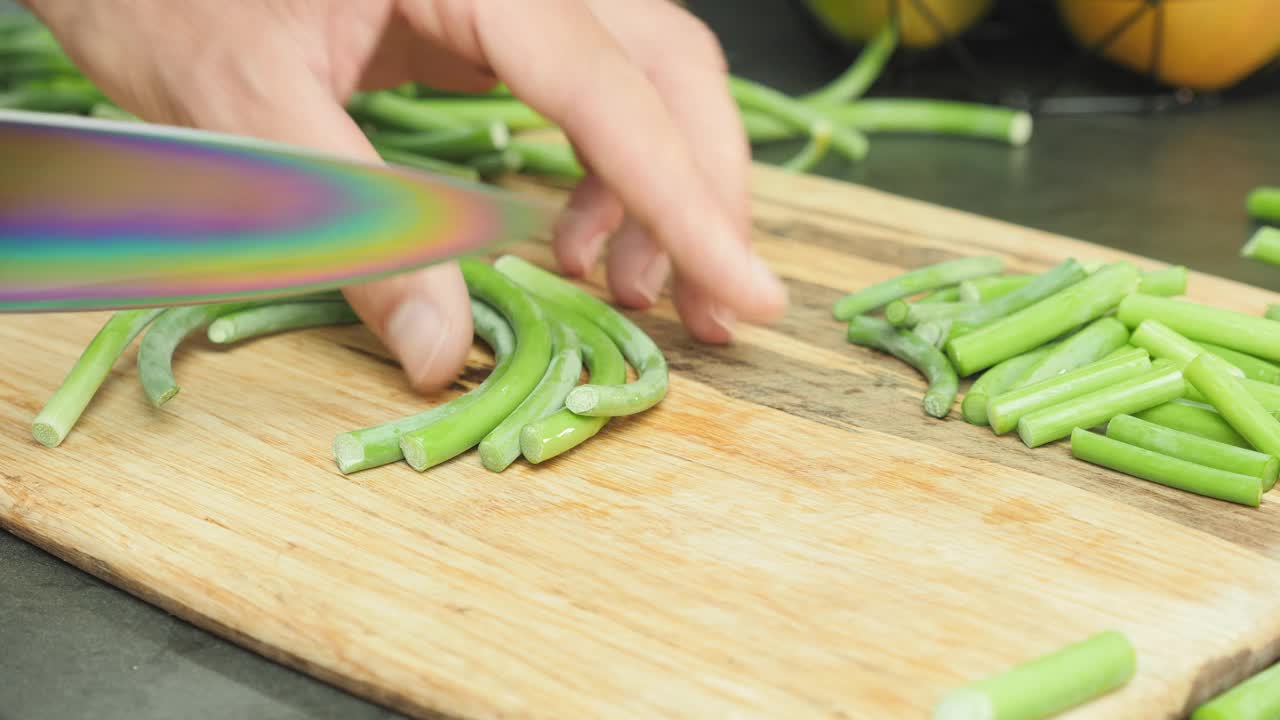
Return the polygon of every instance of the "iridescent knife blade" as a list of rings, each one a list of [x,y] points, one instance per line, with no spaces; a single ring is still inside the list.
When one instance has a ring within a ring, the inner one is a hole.
[[[548,204],[480,183],[403,168],[360,163],[278,144],[193,130],[38,113],[0,111],[0,312],[76,311],[182,304],[289,295],[336,288],[464,256],[488,253],[546,230],[554,209]]]

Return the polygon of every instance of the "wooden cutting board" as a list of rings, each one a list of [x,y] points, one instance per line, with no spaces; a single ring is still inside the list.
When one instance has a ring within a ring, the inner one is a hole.
[[[479,382],[490,359],[480,348],[458,386],[437,398],[414,397],[381,346],[361,327],[304,331],[219,350],[200,340],[185,345],[175,367],[184,391],[161,411],[146,404],[128,354],[63,447],[50,451],[29,439],[29,423],[104,316],[0,317],[0,526],[200,626],[357,693],[412,714],[456,718],[924,718],[947,689],[1110,627],[1124,630],[1139,649],[1139,672],[1129,687],[1068,716],[1132,720],[1172,718],[1280,656],[1280,500],[1254,510],[1179,492],[1073,461],[1061,443],[1034,451],[953,417],[935,421],[920,412],[921,380],[898,361],[847,344],[828,308],[841,293],[916,266],[966,254],[1002,253],[1013,270],[1043,269],[1063,258],[1119,258],[1113,251],[832,181],[756,170],[756,242],[791,287],[793,306],[786,320],[767,328],[744,328],[732,347],[702,347],[685,336],[669,303],[633,316],[670,354],[672,393],[655,411],[613,423],[588,445],[545,465],[488,474],[472,453],[420,475],[401,464],[343,477],[328,449],[335,433],[409,413]],[[1274,295],[1223,280],[1193,274],[1191,297],[1259,314]],[[547,247],[534,244],[518,252],[547,264]]]

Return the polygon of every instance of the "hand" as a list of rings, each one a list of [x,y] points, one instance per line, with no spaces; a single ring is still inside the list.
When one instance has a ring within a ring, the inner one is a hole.
[[[636,308],[650,307],[671,275],[673,300],[684,324],[696,338],[709,342],[727,342],[737,319],[760,322],[776,319],[786,305],[785,289],[749,249],[749,146],[725,82],[726,65],[714,36],[692,16],[666,0],[264,0],[231,4],[218,0],[125,0],[109,3],[74,0],[27,0],[83,71],[114,101],[145,120],[255,136],[376,161],[377,155],[343,106],[355,90],[392,87],[412,80],[450,91],[478,93],[502,81],[521,99],[564,129],[589,171],[555,230],[554,249],[563,270],[578,275],[590,271],[606,248],[609,286],[618,302]],[[399,358],[411,383],[422,391],[450,383],[462,368],[473,336],[466,289],[456,265],[446,264],[345,289],[346,296],[364,321]]]

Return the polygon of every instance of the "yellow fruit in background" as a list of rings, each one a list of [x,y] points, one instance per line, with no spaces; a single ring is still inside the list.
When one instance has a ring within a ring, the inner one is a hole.
[[[1235,84],[1280,54],[1280,0],[1174,0],[1163,3],[1164,23],[1157,76],[1162,82],[1202,90],[1216,90]],[[1083,46],[1092,46],[1139,7],[1148,4],[1148,0],[1058,0],[1058,8],[1069,30]],[[1142,18],[1124,31],[1101,53],[1109,60],[1142,73],[1150,72],[1151,49],[1156,27],[1155,11],[1148,11]]]
[[[845,41],[862,43],[870,39],[881,29],[890,17],[890,8],[888,0],[807,0],[808,7],[825,27]],[[959,35],[976,23],[991,7],[993,0],[924,0],[928,9],[951,36]],[[914,48],[929,48],[942,43],[944,38],[918,9],[914,0],[895,0],[901,22],[900,44]]]

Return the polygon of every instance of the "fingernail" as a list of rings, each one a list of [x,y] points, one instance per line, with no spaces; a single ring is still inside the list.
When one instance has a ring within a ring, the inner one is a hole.
[[[667,278],[669,267],[669,259],[666,255],[660,254],[655,256],[639,275],[636,281],[636,289],[646,300],[650,305],[656,302]]]
[[[592,270],[598,255],[599,250],[606,242],[608,233],[602,232],[594,236],[587,242],[580,246],[577,260],[580,271],[584,274],[588,274]]]
[[[713,323],[723,330],[728,337],[732,339],[737,318],[736,313],[730,308],[717,303],[712,305],[709,311],[709,316]]]
[[[411,383],[417,386],[428,376],[435,360],[443,345],[442,339],[446,334],[446,320],[433,305],[421,299],[409,298],[395,310],[387,325],[387,342],[399,360]]]

